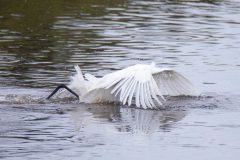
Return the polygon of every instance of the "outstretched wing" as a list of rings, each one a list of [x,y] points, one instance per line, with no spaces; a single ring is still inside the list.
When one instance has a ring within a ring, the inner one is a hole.
[[[83,98],[87,99],[87,101],[92,103],[101,101],[103,96],[95,93],[102,90],[106,91],[111,94],[105,96],[115,95],[119,101],[124,104],[128,103],[129,107],[134,99],[137,107],[149,108],[156,108],[156,104],[162,105],[159,97],[161,97],[161,100],[165,100],[157,85],[152,75],[152,71],[150,65],[136,65],[127,68],[107,75],[102,78]]]
[[[182,75],[179,73],[171,69],[161,69],[160,71],[154,74],[153,75],[154,80],[155,80],[158,87],[161,91],[162,94],[165,95],[176,96],[183,95],[198,96],[199,94],[199,92],[191,82]]]

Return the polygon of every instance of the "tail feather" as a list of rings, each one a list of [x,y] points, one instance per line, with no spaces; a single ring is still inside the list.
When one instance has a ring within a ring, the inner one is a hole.
[[[76,92],[80,96],[86,92],[87,90],[88,85],[84,79],[82,72],[79,66],[78,65],[74,66],[74,67],[77,73],[76,75],[75,73],[75,75],[71,77],[71,81],[69,85],[69,88]]]
[[[77,65],[74,66],[74,67],[77,73],[78,79],[80,81],[84,81],[83,75],[81,70],[79,66]]]

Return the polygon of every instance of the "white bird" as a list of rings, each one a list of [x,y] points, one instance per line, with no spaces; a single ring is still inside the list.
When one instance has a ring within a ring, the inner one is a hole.
[[[198,96],[200,92],[195,88],[193,84],[182,75],[176,71],[172,69],[166,68],[157,68],[153,62],[151,65],[141,64],[137,64],[115,72],[106,75],[100,78],[96,78],[96,77],[88,73],[83,76],[83,75],[79,66],[75,66],[77,73],[72,79],[68,87],[60,86],[67,89],[74,94],[79,97],[79,102],[90,103],[106,103],[119,102],[125,105],[131,106],[134,100],[136,107],[145,109],[150,108],[160,108],[165,100],[164,96],[181,96],[179,95]],[[49,98],[57,92],[58,88],[47,98]]]

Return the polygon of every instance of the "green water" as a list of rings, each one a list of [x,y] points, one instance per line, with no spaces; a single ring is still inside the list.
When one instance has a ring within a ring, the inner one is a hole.
[[[239,116],[240,74],[240,46],[240,4],[235,0],[144,0],[94,0],[71,0],[67,1],[59,0],[40,1],[34,0],[0,0],[0,159],[136,159],[225,159],[238,159],[240,146],[239,140],[240,130]],[[74,65],[78,64],[82,69],[84,73],[88,72],[98,76],[138,63],[150,63],[154,61],[159,67],[167,67],[174,68],[187,77],[202,91],[202,96],[198,98],[181,97],[169,99],[167,103],[168,109],[159,111],[129,108],[119,105],[93,105],[79,104],[75,99],[65,99],[48,101],[44,99],[56,85],[69,82],[69,76],[74,74]]]

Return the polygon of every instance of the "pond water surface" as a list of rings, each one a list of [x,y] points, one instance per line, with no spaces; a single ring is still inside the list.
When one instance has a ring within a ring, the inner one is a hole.
[[[93,159],[180,159],[217,159],[221,160],[239,159],[240,155],[240,84],[240,17],[240,4],[235,0],[117,0],[113,1],[107,0],[51,0],[47,1],[21,0],[0,0],[0,159]],[[74,74],[74,65],[78,64],[82,69],[84,73],[88,72],[98,76],[138,63],[149,63],[154,62],[160,67],[167,67],[174,68],[187,77],[202,91],[201,97],[169,97],[165,105],[166,110],[147,110],[131,108],[119,105],[94,105],[80,104],[74,99],[61,99],[45,100],[46,96],[59,84],[68,83],[70,76]]]

